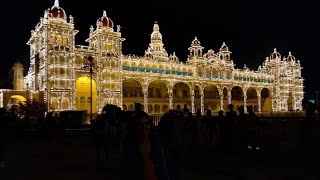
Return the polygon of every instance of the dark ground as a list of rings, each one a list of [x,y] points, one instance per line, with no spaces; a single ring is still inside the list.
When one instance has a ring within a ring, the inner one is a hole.
[[[262,148],[260,152],[253,154],[234,152],[217,152],[214,147],[199,144],[186,147],[182,155],[183,159],[179,164],[179,172],[181,180],[253,180],[320,180],[319,172],[320,150],[315,146],[304,153],[301,149],[296,137],[290,139],[282,140],[278,136],[266,139],[260,138],[260,144]],[[10,150],[7,168],[0,169],[0,180],[101,180],[105,180],[109,179],[114,180],[121,179],[120,159],[118,145],[115,144],[112,154],[112,158],[99,167],[96,166],[95,155],[95,147],[93,138],[90,134],[82,132],[77,134],[69,135],[64,135],[56,144],[56,148],[51,152],[47,152],[50,147],[47,143],[43,143],[45,139],[32,135],[14,138],[10,143]],[[320,141],[313,141],[316,146]]]

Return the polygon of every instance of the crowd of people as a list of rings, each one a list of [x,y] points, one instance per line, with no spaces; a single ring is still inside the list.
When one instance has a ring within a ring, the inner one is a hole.
[[[260,123],[254,111],[252,106],[245,107],[241,105],[235,112],[234,107],[231,103],[227,112],[219,111],[217,116],[213,116],[211,110],[207,109],[204,116],[199,109],[194,116],[186,106],[181,110],[179,105],[176,110],[169,110],[169,112],[165,113],[156,127],[147,113],[142,110],[142,104],[136,103],[134,111],[123,111],[121,108],[114,105],[107,105],[103,108],[102,113],[98,115],[91,122],[91,129],[96,145],[96,155],[97,165],[109,159],[114,143],[119,140],[120,144],[119,153],[121,157],[124,179],[127,180],[174,180],[178,179],[178,172],[177,168],[183,153],[187,149],[199,144],[207,145],[223,152],[234,151],[241,151],[256,152],[259,148],[257,142],[257,136]],[[40,134],[47,138],[48,146],[49,149],[54,149],[56,137],[64,133],[63,122],[59,117],[58,114],[48,113],[44,119],[39,120]],[[7,146],[7,141],[9,132],[10,114],[4,108],[0,108],[0,167],[5,167],[5,157]]]
[[[109,158],[109,153],[115,137],[119,137],[121,146],[121,157],[125,176],[124,179],[144,179],[148,180],[177,179],[177,171],[178,163],[184,151],[188,148],[196,144],[204,144],[215,147],[224,151],[237,148],[238,150],[251,151],[257,150],[256,136],[259,123],[258,119],[254,112],[252,107],[247,107],[248,114],[244,112],[244,107],[238,107],[239,115],[233,110],[233,105],[229,105],[229,111],[225,113],[221,110],[218,117],[212,115],[211,110],[207,110],[204,117],[199,110],[195,116],[188,110],[186,106],[182,110],[178,106],[176,110],[169,110],[169,112],[165,113],[156,127],[147,113],[141,109],[141,104],[135,104],[135,111],[122,111],[119,107],[112,105],[107,105],[103,110],[102,114],[98,115],[92,123],[93,131],[95,135],[97,154],[97,163]]]

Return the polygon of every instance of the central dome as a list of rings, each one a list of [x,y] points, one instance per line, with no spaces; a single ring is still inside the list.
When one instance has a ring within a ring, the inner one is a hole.
[[[55,3],[54,4],[49,11],[49,16],[52,18],[56,18],[66,20],[67,16],[63,8],[59,7],[59,1],[57,0],[55,0]]]
[[[106,12],[107,11],[103,11],[103,16],[97,20],[97,29],[106,28],[113,28],[114,25],[112,20],[111,19],[107,17]]]

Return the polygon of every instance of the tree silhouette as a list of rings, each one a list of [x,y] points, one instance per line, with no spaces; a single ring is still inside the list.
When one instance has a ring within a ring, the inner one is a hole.
[[[47,111],[47,107],[45,103],[38,101],[34,99],[32,100],[28,100],[22,103],[19,103],[18,111],[20,114],[20,118],[25,119],[39,119],[39,118],[44,116],[45,112]]]

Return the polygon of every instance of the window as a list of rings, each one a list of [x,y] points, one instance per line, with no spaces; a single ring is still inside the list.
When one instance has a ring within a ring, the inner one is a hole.
[[[85,103],[85,97],[80,97],[80,103]]]
[[[62,36],[61,35],[57,35],[56,39],[57,43],[62,43]]]
[[[91,97],[88,97],[87,100],[88,103],[91,103]]]

